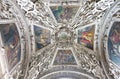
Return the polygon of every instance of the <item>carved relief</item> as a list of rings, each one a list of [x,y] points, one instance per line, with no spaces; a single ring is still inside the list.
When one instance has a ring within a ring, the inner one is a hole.
[[[15,17],[12,10],[13,10],[11,5],[7,3],[3,0],[0,0],[0,19],[11,19],[15,18]]]
[[[103,70],[102,69],[95,53],[95,52],[92,51],[80,45],[75,44],[74,39],[75,41],[76,36],[74,31],[76,28],[77,27],[92,23],[96,21],[100,21],[101,18],[104,14],[106,10],[110,8],[111,4],[115,1],[112,0],[104,1],[103,0],[96,2],[94,0],[88,1],[89,0],[84,1],[82,6],[78,13],[75,17],[76,18],[71,24],[64,22],[61,24],[58,24],[55,21],[54,17],[50,14],[50,10],[49,3],[45,2],[41,0],[34,1],[28,0],[16,0],[17,4],[19,5],[23,12],[23,14],[27,20],[28,25],[35,24],[42,25],[42,26],[50,28],[54,30],[54,31],[51,38],[52,40],[53,38],[54,44],[50,43],[52,44],[48,45],[42,49],[39,50],[33,54],[29,53],[30,56],[31,54],[31,58],[25,62],[20,64],[24,64],[19,66],[19,67],[14,74],[14,75],[18,75],[13,77],[16,79],[20,79],[18,78],[25,79],[23,78],[29,79],[36,78],[44,72],[51,68],[51,63],[54,58],[53,57],[57,48],[62,48],[67,49],[65,48],[70,47],[74,48],[75,58],[76,56],[78,63],[79,61],[78,67],[83,70],[84,70],[89,73],[94,75],[94,76],[99,78],[104,79],[104,75],[102,74]],[[20,30],[22,34],[21,39],[22,45],[26,46],[27,48],[31,47],[33,45],[33,37],[35,37],[31,34],[31,30],[30,27],[27,27],[27,31],[28,29],[29,31],[28,35],[27,34],[24,27],[22,26],[26,26],[22,23],[24,21],[21,19],[20,15],[17,16],[19,20],[20,21],[22,20],[21,23],[19,22],[17,23],[21,25]],[[0,14],[1,19],[11,19],[16,17],[13,15],[18,13],[16,10],[14,13],[13,8],[13,6],[8,4],[7,4],[3,6],[0,5],[0,11],[3,11]],[[27,51],[24,47],[23,50],[24,55],[28,55],[26,52],[32,51],[32,47],[29,51]],[[30,61],[29,64],[27,74],[25,74],[26,66],[28,61]],[[118,75],[119,75],[119,72],[115,69],[116,70],[112,71],[114,73]],[[31,35],[30,40],[26,39],[26,35],[28,36]],[[116,17],[116,16],[119,17],[119,12],[117,15],[113,15]],[[30,47],[28,44],[26,45],[26,42],[31,44],[30,45]],[[67,24],[65,26],[63,23]],[[118,77],[116,76],[115,78],[117,79]],[[2,3],[4,2],[0,3],[0,4],[4,4]],[[62,17],[63,19],[65,18],[63,17]],[[11,13],[13,12],[14,14]],[[58,26],[60,25],[60,27]],[[63,67],[65,67],[64,65]]]
[[[99,78],[104,79],[104,74],[102,74],[103,71],[100,65],[99,60],[97,60],[95,53],[94,51],[93,53],[93,51],[78,44],[77,44],[75,45],[74,46],[74,50],[76,53],[75,54],[78,59],[79,64],[80,66],[79,67],[85,70],[90,73],[91,73],[95,74],[93,75]]]
[[[55,25],[53,17],[50,16],[49,12],[48,5],[45,4],[41,1],[37,1],[34,3],[30,1],[29,0],[24,2],[23,0],[16,0],[18,1],[18,5],[22,6],[21,7],[21,10],[22,8],[25,12],[25,14],[24,15],[28,18],[29,22],[32,22],[40,24],[44,26],[51,27],[55,26]]]
[[[78,25],[82,26],[95,22],[97,20],[98,22],[100,18],[101,19],[105,12],[105,11],[109,9],[112,3],[113,5],[114,1],[115,0],[111,0],[103,1],[101,0],[97,2],[93,1],[92,1],[88,0],[90,1],[85,1],[82,6],[81,11],[80,9],[78,16],[77,14],[76,19],[72,25],[75,27],[76,26],[80,26]]]

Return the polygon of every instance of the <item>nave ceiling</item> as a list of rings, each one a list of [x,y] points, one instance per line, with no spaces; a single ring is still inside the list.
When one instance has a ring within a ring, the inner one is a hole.
[[[120,79],[120,0],[0,0],[0,61],[0,79]]]

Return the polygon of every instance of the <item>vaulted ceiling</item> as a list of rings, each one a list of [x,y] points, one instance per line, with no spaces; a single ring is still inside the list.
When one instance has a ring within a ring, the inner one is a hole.
[[[0,79],[120,79],[120,0],[0,0]]]

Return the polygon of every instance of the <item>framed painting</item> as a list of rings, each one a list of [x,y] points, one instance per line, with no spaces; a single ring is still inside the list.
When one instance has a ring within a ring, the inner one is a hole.
[[[6,53],[7,57],[8,66],[9,68],[8,67],[9,71],[14,68],[15,65],[17,65],[17,62],[18,64],[21,58],[21,48],[20,39],[17,27],[15,23],[10,23],[6,24],[0,24],[0,29],[2,38]]]
[[[82,45],[88,48],[93,50],[94,48],[94,37],[95,29],[95,25],[89,25],[91,26],[84,27],[77,30],[78,35],[77,42],[77,43]]]

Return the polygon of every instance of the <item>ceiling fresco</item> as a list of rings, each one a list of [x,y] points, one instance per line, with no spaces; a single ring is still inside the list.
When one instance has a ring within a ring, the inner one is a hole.
[[[0,0],[0,60],[0,66],[2,62],[2,66],[0,68],[0,72],[4,71],[4,75],[0,73],[0,79],[120,79],[120,21],[120,0]]]
[[[79,8],[79,6],[69,5],[64,6],[66,5],[60,5],[62,6],[50,6],[51,9],[54,16],[58,23],[61,23],[62,21],[65,22],[63,21],[68,22],[72,22],[72,19],[74,19],[75,15],[77,12]]]
[[[117,65],[120,66],[120,61],[119,63],[120,57],[120,22],[114,22],[111,29],[110,30],[108,40],[108,52],[110,60]]]
[[[1,33],[3,40],[4,45],[6,53],[7,53],[7,57],[9,69],[10,71],[19,61],[20,63],[21,53],[21,48],[19,34],[17,30],[17,28],[15,24],[0,24],[0,27],[2,27],[1,32]]]
[[[34,29],[35,39],[35,46],[36,50],[38,50],[50,44],[51,42],[51,40],[50,37],[51,39],[50,34],[51,33],[50,30],[40,27],[36,25],[34,25]]]
[[[77,64],[75,59],[71,50],[58,50],[55,58],[54,61],[53,65],[76,65]]]
[[[82,45],[87,47],[88,48],[92,50],[94,49],[94,37],[95,29],[95,25],[90,25],[92,26],[88,26],[78,30],[78,35],[77,42]]]

